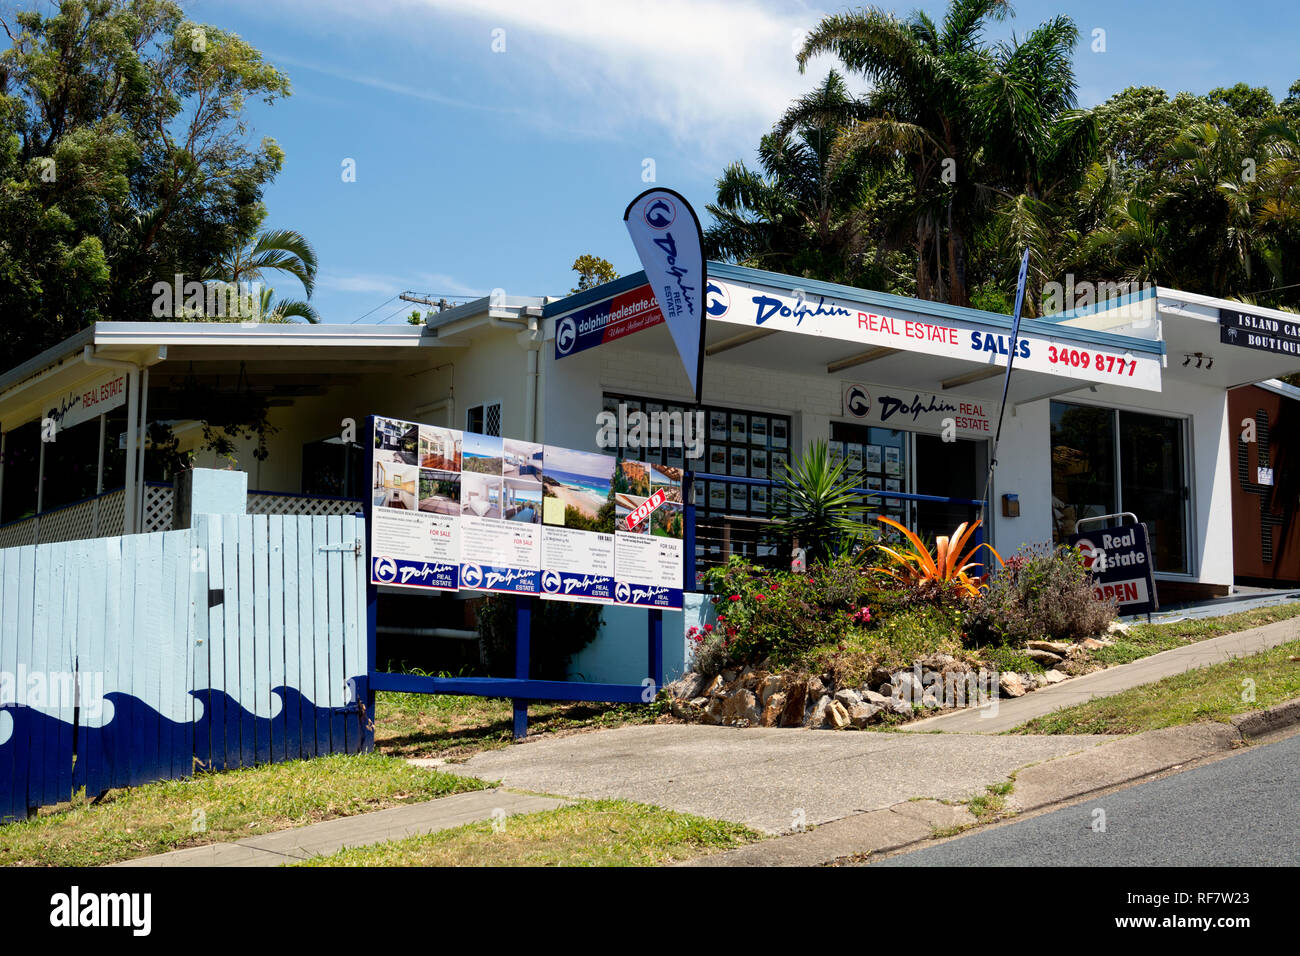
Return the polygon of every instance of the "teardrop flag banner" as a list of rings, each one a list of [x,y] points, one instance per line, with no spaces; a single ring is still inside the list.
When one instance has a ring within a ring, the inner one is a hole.
[[[638,195],[625,209],[624,220],[682,362],[697,403],[701,400],[704,331],[704,304],[707,281],[702,232],[697,215],[687,200],[672,189],[654,187]]]

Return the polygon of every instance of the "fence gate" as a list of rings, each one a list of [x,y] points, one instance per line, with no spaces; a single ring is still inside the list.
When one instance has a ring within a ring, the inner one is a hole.
[[[212,769],[226,769],[332,753],[353,753],[373,746],[373,727],[362,708],[366,699],[365,592],[361,520],[352,516],[199,515],[193,529],[0,549],[0,821],[24,818],[30,808],[59,803],[84,787],[87,794]]]

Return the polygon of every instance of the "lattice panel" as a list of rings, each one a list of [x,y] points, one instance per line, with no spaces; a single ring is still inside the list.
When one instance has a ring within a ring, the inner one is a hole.
[[[35,544],[36,522],[35,517],[12,523],[0,530],[0,548],[9,548]]]
[[[173,488],[169,485],[155,485],[149,484],[145,490],[143,521],[143,533],[171,530],[173,525]]]
[[[352,499],[320,498],[259,492],[250,492],[247,501],[247,514],[301,515],[351,515],[361,511],[362,501]]]

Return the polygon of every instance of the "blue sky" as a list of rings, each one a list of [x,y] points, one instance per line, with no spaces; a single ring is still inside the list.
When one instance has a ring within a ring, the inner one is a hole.
[[[620,217],[627,202],[642,189],[645,160],[653,160],[656,183],[681,190],[702,214],[718,174],[729,161],[752,158],[755,144],[788,102],[822,77],[833,61],[822,59],[801,76],[792,61],[795,41],[824,14],[844,5],[714,0],[336,0],[188,0],[189,16],[239,33],[290,75],[295,93],[284,102],[249,109],[253,136],[273,136],[286,151],[285,169],[267,193],[268,225],[302,230],[317,247],[321,268],[314,302],[326,322],[401,322],[413,307],[393,298],[405,289],[463,300],[501,288],[511,295],[564,294],[573,283],[572,260],[585,252],[605,256],[624,274],[640,268]],[[1200,92],[1241,81],[1267,86],[1280,98],[1300,75],[1300,7],[1292,2],[1197,0],[1154,3],[1023,0],[993,38],[1026,32],[1056,13],[1073,16],[1082,34],[1076,61],[1081,106],[1095,105],[1128,85]],[[919,6],[938,18],[944,3],[884,3],[902,15]],[[355,159],[356,182],[343,182],[342,163]],[[1104,31],[1105,52],[1091,50],[1097,29]]]

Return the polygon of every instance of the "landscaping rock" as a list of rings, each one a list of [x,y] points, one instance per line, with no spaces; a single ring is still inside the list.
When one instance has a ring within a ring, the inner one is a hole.
[[[829,695],[823,694],[816,702],[813,707],[808,719],[807,724],[810,728],[819,728],[825,725],[827,718],[827,711],[832,699]],[[812,682],[810,680],[809,684],[811,689]]]
[[[729,722],[745,721],[749,724],[757,725],[761,718],[761,712],[758,706],[757,699],[751,690],[741,688],[727,697],[722,708],[723,720]]]
[[[1079,646],[1089,651],[1098,650],[1107,646],[1111,642],[1104,642],[1095,638],[1090,637],[1083,640]]]
[[[779,726],[787,701],[787,695],[783,692],[778,691],[770,695],[767,702],[764,706],[759,725],[766,727],[772,727]]]
[[[826,708],[826,720],[833,729],[843,729],[851,725],[850,717],[847,709],[839,700],[831,699]]]
[[[704,690],[710,680],[703,675],[695,672],[689,672],[666,688],[672,698],[677,698],[689,701],[705,695]]]
[[[892,682],[892,674],[888,669],[882,666],[877,666],[872,669],[869,679],[870,686],[877,689],[883,684]]]
[[[881,711],[882,707],[872,704],[860,702],[848,707],[849,718],[854,727],[863,728]]]
[[[934,693],[927,691],[922,697],[921,703],[923,708],[930,709],[941,708],[940,700],[936,697]]]
[[[938,653],[922,658],[917,662],[924,668],[928,668],[940,671],[952,664],[955,663],[955,658],[948,654]]]
[[[785,677],[775,674],[767,674],[759,684],[758,694],[761,705],[766,706],[774,695],[784,690],[787,682]]]
[[[708,698],[698,697],[691,700],[675,697],[671,699],[670,708],[672,715],[678,719],[691,721],[699,719],[704,708],[708,702]]]
[[[900,715],[907,716],[912,715],[913,711],[912,705],[908,702],[900,698],[892,698],[889,706],[893,713]]]
[[[713,724],[721,724],[724,719],[724,712],[725,700],[717,695],[707,699],[707,703],[702,712],[702,718],[705,722]]]
[[[876,706],[878,708],[887,707],[890,703],[890,695],[886,693],[867,690],[862,694],[862,698],[867,704]]]
[[[815,676],[810,678],[807,683],[807,695],[810,700],[816,700],[829,692],[820,677]]]
[[[752,669],[747,669],[739,676],[739,685],[748,689],[752,690],[757,687],[761,679],[761,675],[756,671]]]
[[[902,672],[896,676],[894,685],[896,694],[909,702],[919,701],[925,692],[922,683],[911,673]]]
[[[1107,633],[1116,633],[1114,632],[1127,633],[1129,630],[1129,625],[1118,621],[1113,621],[1108,625]]]
[[[1016,698],[1024,696],[1026,689],[1019,675],[1014,672],[1005,672],[999,675],[999,689],[1002,696]]]
[[[731,683],[737,678],[738,672],[733,669],[722,670],[720,675],[724,683]]]
[[[704,687],[700,692],[700,696],[712,697],[720,695],[726,683],[721,674],[714,676]]]
[[[850,708],[854,705],[862,702],[862,697],[857,690],[849,688],[845,688],[838,691],[834,694],[834,698],[843,705],[846,710]]]
[[[1027,649],[1045,651],[1062,656],[1066,656],[1074,645],[1066,642],[1046,641],[1029,641],[1026,645]]]
[[[1056,669],[1052,669],[1045,672],[1043,676],[1045,684],[1050,685],[1058,683],[1068,679],[1068,675]]]
[[[876,693],[888,699],[893,698],[896,694],[896,687],[891,683],[887,682],[878,686]]]
[[[803,725],[807,696],[807,684],[802,681],[797,681],[785,690],[786,700],[780,720],[780,726],[790,727]]]
[[[1047,650],[1032,648],[1028,648],[1025,652],[1025,656],[1039,663],[1049,666],[1062,662],[1064,658],[1062,656]]]
[[[1041,683],[1039,675],[1027,672],[1019,676],[1022,684],[1026,691],[1032,691],[1037,689]]]

